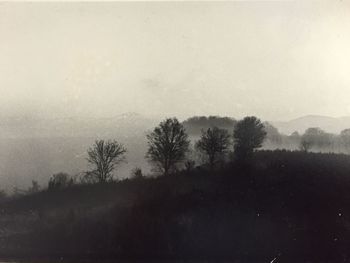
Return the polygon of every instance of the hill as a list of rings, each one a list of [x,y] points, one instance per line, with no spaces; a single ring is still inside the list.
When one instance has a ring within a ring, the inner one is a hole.
[[[109,118],[60,118],[56,119],[10,118],[3,118],[0,122],[0,189],[5,189],[10,193],[14,187],[28,189],[32,180],[36,180],[44,187],[53,173],[64,172],[74,175],[87,170],[86,151],[97,138],[110,139],[116,139],[124,144],[128,150],[127,161],[120,166],[116,174],[117,178],[124,178],[129,176],[131,170],[137,166],[141,168],[147,174],[151,168],[144,158],[147,148],[146,133],[159,123],[159,119],[135,113],[125,113]],[[338,132],[343,129],[350,127],[350,118],[335,118],[319,116],[307,116],[287,122],[271,122],[279,131],[287,134],[298,130],[302,134],[307,127],[319,127],[327,131]],[[196,116],[182,122],[193,141],[198,139],[202,129],[216,126],[227,129],[231,132],[237,120],[229,117],[209,116]],[[284,137],[284,140],[277,132],[270,128],[267,140],[264,146],[267,149],[283,148],[292,149],[298,149],[299,143]],[[325,151],[337,151],[339,147],[332,148]]]
[[[330,133],[334,133],[338,134],[345,129],[350,128],[350,117],[339,117],[339,118],[323,116],[315,115],[308,115],[299,118],[288,121],[272,121],[271,123],[281,132],[288,135],[297,130],[300,134],[304,133],[307,128],[314,127],[318,127],[325,131]]]
[[[0,255],[30,257],[92,259],[138,258],[147,259],[227,259],[242,262],[269,262],[275,258],[284,262],[346,262],[350,254],[350,156],[345,155],[280,151],[261,151],[256,153],[253,164],[248,167],[230,164],[216,171],[211,172],[199,167],[191,171],[183,171],[171,176],[154,178],[142,178],[107,184],[87,185],[78,185],[58,191],[45,191],[2,202]]]

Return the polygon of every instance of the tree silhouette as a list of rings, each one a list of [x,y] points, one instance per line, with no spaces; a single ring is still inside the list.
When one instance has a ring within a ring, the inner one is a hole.
[[[144,177],[143,172],[142,174],[142,169],[138,167],[135,167],[131,172],[131,178],[134,179],[140,179]]]
[[[342,130],[340,134],[340,139],[342,144],[345,149],[346,152],[349,153],[350,153],[350,129],[344,129],[346,130]]]
[[[306,139],[308,138],[302,138],[300,144],[299,148],[301,151],[308,152],[312,146],[312,143],[308,140]]]
[[[27,191],[29,194],[36,193],[40,191],[40,187],[39,183],[35,180],[32,180],[32,184]]]
[[[251,157],[255,149],[257,149],[261,147],[264,140],[266,136],[266,132],[264,126],[258,118],[253,116],[251,117],[246,117],[238,122],[235,127],[233,136],[234,140],[234,151],[237,158],[242,161],[247,160]]]
[[[147,135],[148,143],[148,150],[146,154],[146,158],[158,168],[164,175],[168,175],[176,166],[180,162],[182,162],[185,158],[186,152],[188,151],[190,142],[183,126],[176,118],[168,118],[160,123],[151,133]]]
[[[218,157],[223,154],[228,150],[230,143],[230,136],[227,130],[218,128],[219,127],[214,127],[211,129],[212,128],[208,128],[206,131],[202,130],[201,139],[196,142],[195,146],[200,152],[205,153],[208,157],[209,165],[211,169],[213,169],[216,161],[217,161]]]
[[[113,171],[120,162],[124,160],[126,151],[126,148],[121,144],[116,141],[111,141],[97,140],[93,146],[88,150],[88,156],[87,160],[94,168],[90,171],[87,172],[86,176],[90,178],[90,181],[101,182],[105,182],[113,180]]]
[[[268,122],[264,122],[263,124],[266,132],[266,138],[265,143],[269,144],[273,146],[277,146],[281,145],[282,141],[282,137],[277,128],[272,125]],[[267,145],[263,145],[265,146]],[[263,147],[265,148],[267,147]]]
[[[58,189],[62,189],[70,186],[74,183],[73,179],[69,174],[60,172],[61,173],[53,174],[48,183],[48,189],[51,190]]]

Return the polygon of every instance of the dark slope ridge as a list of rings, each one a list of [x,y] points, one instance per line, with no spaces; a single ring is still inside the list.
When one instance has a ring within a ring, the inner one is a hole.
[[[1,204],[2,217],[1,222],[2,235],[0,251],[3,256],[43,257],[56,258],[55,257],[109,259],[113,258],[170,259],[221,259],[240,260],[244,262],[269,262],[276,257],[286,262],[302,262],[309,259],[313,262],[339,261],[346,262],[350,252],[350,157],[346,155],[276,151],[260,151],[255,154],[251,167],[242,167],[230,164],[218,170],[211,172],[199,167],[191,172],[181,172],[171,176],[146,179],[126,180],[116,183],[93,185],[78,185],[64,190],[53,192],[46,191],[6,202]]]

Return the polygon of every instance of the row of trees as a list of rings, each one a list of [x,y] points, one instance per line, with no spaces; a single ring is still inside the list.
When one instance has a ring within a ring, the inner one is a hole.
[[[350,129],[346,129],[340,132],[340,134],[335,134],[329,133],[317,127],[313,127],[306,129],[303,134],[299,134],[298,132],[294,132],[290,135],[280,134],[277,129],[268,123],[264,123],[265,131],[266,129],[267,134],[265,142],[263,146],[266,149],[283,149],[294,150],[298,149],[304,151],[327,152],[345,153],[348,154],[350,153]]]
[[[234,145],[233,149],[237,160],[242,161],[248,160],[251,156],[255,149],[261,147],[266,135],[264,126],[258,118],[254,117],[247,117],[236,123],[232,136],[228,130],[214,127],[203,130],[199,140],[195,144],[195,150],[205,155],[210,169],[213,169],[217,161],[224,155],[230,152],[231,146]],[[148,145],[148,149],[146,155],[147,160],[152,164],[157,171],[165,175],[168,175],[176,170],[182,164],[187,160],[191,162],[188,157],[190,150],[190,140],[185,128],[176,118],[170,118],[161,122],[152,132],[147,135]],[[124,160],[127,150],[124,145],[116,141],[110,141],[98,140],[92,147],[88,149],[88,155],[87,160],[93,169],[85,173],[84,180],[92,183],[99,182],[105,182],[113,180],[113,172],[118,164]],[[63,178],[61,173],[50,181],[49,185],[53,188],[57,185],[66,185],[71,182]],[[134,175],[140,176],[141,172],[138,168]]]
[[[306,130],[304,134],[300,138],[300,150],[308,151],[312,149],[316,149],[321,151],[324,149],[335,151],[345,151],[346,153],[350,153],[350,129],[346,129],[341,131],[339,135],[328,133],[319,128],[315,127],[316,128],[310,128]],[[299,136],[296,133],[295,136]]]
[[[263,122],[266,133],[266,138],[264,141],[262,148],[269,150],[281,149],[323,152],[350,153],[350,129],[346,129],[337,134],[329,133],[317,127],[311,127],[306,129],[304,133],[300,133],[296,131],[289,135],[280,133],[277,128],[272,125],[268,122]],[[233,130],[237,123],[237,120],[228,117],[212,116],[207,117],[205,116],[196,116],[188,119],[183,122],[184,127],[186,128],[186,132],[192,137],[199,137],[203,129],[207,130],[208,128],[215,127],[228,130]]]
[[[247,162],[251,158],[254,151],[259,148],[268,144],[274,149],[279,148],[288,148],[287,142],[295,148],[303,151],[329,149],[334,146],[336,141],[345,148],[350,148],[350,129],[342,131],[338,136],[327,133],[318,128],[308,128],[302,136],[295,132],[289,136],[280,134],[277,129],[268,123],[262,123],[257,117],[247,117],[239,121],[234,121],[234,126],[232,119],[227,118],[223,120],[218,120],[213,117],[211,119],[197,118],[195,123],[207,123],[206,128],[201,130],[199,138],[194,144],[193,150],[205,158],[205,162],[211,170],[221,161],[234,158],[241,163]],[[148,149],[145,157],[153,166],[157,172],[166,175],[172,173],[184,165],[186,169],[191,169],[196,165],[191,155],[192,149],[191,144],[187,130],[186,122],[181,123],[175,118],[170,118],[163,121],[151,132],[147,135]],[[83,174],[81,181],[91,183],[113,181],[113,173],[119,163],[125,160],[125,155],[127,150],[122,143],[114,140],[97,140],[87,153],[88,155],[87,160],[92,169]],[[72,179],[69,175],[61,173],[53,176],[49,182],[49,188],[59,188],[68,186],[74,183],[77,178]],[[132,172],[133,176],[138,177],[142,177],[142,172],[140,168],[136,168]],[[219,124],[226,124],[225,128],[209,125],[214,120]]]

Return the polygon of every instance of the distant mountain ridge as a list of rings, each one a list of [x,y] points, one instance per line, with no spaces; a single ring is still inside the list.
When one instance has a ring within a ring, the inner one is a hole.
[[[26,138],[71,137],[107,137],[140,135],[151,129],[161,121],[161,117],[150,117],[134,112],[128,112],[110,117],[98,118],[81,118],[77,117],[57,118],[48,119],[44,118],[0,118],[0,138]],[[340,117],[333,117],[318,115],[308,115],[287,121],[267,121],[277,128],[279,132],[288,135],[296,131],[303,134],[307,128],[314,127],[318,127],[330,133],[339,133],[345,129],[350,128],[350,116]],[[232,119],[232,122],[236,122],[234,118],[224,117],[215,117],[220,120]],[[188,126],[190,118],[182,122]],[[199,130],[204,127],[197,127]]]
[[[340,117],[333,117],[318,115],[307,115],[305,116],[288,121],[271,121],[270,123],[277,128],[280,132],[288,135],[296,131],[300,133],[304,133],[307,128],[314,127],[318,127],[326,131],[326,132],[338,134],[345,129],[350,128],[350,116]]]
[[[163,118],[159,116],[146,116],[136,113],[123,113],[111,117],[99,118],[78,118],[74,117],[68,118],[0,118],[0,189],[11,189],[12,186],[25,187],[29,186],[32,180],[38,180],[41,185],[45,185],[52,174],[59,172],[66,172],[73,175],[87,169],[86,151],[96,139],[115,139],[123,143],[128,150],[127,157],[127,162],[122,164],[117,173],[120,178],[128,176],[132,168],[141,167],[146,174],[150,169],[148,162],[144,159],[147,149],[146,133],[153,129]],[[289,121],[269,122],[278,129],[280,133],[289,134],[295,131],[302,133],[309,127],[319,127],[327,132],[338,133],[342,130],[350,127],[350,117],[337,118],[322,116],[309,115]],[[183,122],[193,140],[198,138],[192,136],[199,136],[202,128],[217,126],[233,131],[236,120],[229,117],[205,117],[201,116],[188,119]]]

